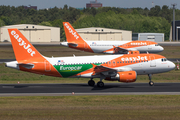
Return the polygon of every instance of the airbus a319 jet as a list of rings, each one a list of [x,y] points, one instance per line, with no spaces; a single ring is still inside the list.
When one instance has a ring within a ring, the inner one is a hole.
[[[116,81],[129,83],[127,82],[135,82],[138,75],[149,75],[149,81],[150,79],[149,85],[155,85],[151,80],[151,75],[154,74],[166,72],[175,69],[175,64],[168,60],[164,57],[160,55],[154,54],[132,54],[110,55],[88,56],[84,56],[62,57],[46,57],[40,54],[35,48],[21,33],[18,29],[8,29],[9,34],[15,55],[17,61],[6,62],[6,67],[14,68],[23,71],[39,74],[58,77],[68,77],[77,78],[81,77],[85,78],[89,78],[88,85],[93,86],[95,85],[93,78],[98,78],[101,80],[97,84],[98,87],[103,87],[104,85],[103,80]],[[77,36],[70,34],[70,38],[76,38]]]
[[[70,24],[69,22],[63,22],[65,33],[67,41],[68,42],[61,42],[60,45],[68,47],[75,49],[76,49],[88,52],[97,53],[117,54],[128,54],[129,51],[138,51],[141,53],[147,53],[145,52],[154,53],[160,52],[164,50],[163,47],[159,46],[156,42],[148,41],[86,41],[83,39],[81,37]]]

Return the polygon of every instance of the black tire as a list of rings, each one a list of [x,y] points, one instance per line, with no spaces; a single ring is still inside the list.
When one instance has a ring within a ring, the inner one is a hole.
[[[99,82],[98,81],[97,86],[101,88],[104,87],[104,83],[103,82]]]
[[[88,83],[89,86],[94,86],[95,84],[94,80],[89,80]]]
[[[152,81],[150,81],[149,84],[150,86],[154,86],[154,82]]]

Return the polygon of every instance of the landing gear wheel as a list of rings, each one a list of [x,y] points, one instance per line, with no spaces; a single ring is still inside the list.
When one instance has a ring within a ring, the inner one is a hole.
[[[152,81],[150,81],[149,84],[150,86],[154,86],[154,82]]]
[[[97,83],[97,86],[101,88],[104,87],[104,83],[100,81],[100,82]]]
[[[154,82],[152,80],[151,82],[152,74],[148,74],[150,82],[149,83],[150,86],[154,86]]]
[[[89,86],[94,86],[95,84],[94,80],[89,80],[88,83]]]

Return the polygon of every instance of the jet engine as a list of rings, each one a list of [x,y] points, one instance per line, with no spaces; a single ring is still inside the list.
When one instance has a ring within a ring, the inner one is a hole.
[[[135,82],[137,77],[137,75],[136,71],[126,71],[122,72],[117,72],[116,76],[112,77],[106,77],[105,80],[114,81],[118,80],[120,82],[127,82],[125,83],[131,82]]]

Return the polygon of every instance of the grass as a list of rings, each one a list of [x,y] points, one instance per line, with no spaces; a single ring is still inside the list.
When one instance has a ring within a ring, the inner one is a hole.
[[[69,48],[60,46],[35,46],[36,49],[43,55],[49,57],[60,57],[69,56],[73,56],[74,53],[76,56],[91,55],[95,55],[95,53],[93,53],[85,52]],[[0,46],[0,59],[15,59],[15,58],[12,46]]]
[[[157,54],[159,54],[165,56],[167,58],[180,58],[180,47],[178,46],[162,46],[164,47],[164,51]]]
[[[120,95],[112,96],[64,96],[48,97],[44,96],[38,97],[1,97],[0,102],[0,113],[1,119],[12,119],[25,120],[34,119],[32,120],[46,119],[77,120],[107,120],[112,119],[110,120],[123,119],[136,120],[143,119],[150,120],[155,119],[153,120],[166,119],[179,119],[180,115],[180,96],[178,95]]]

